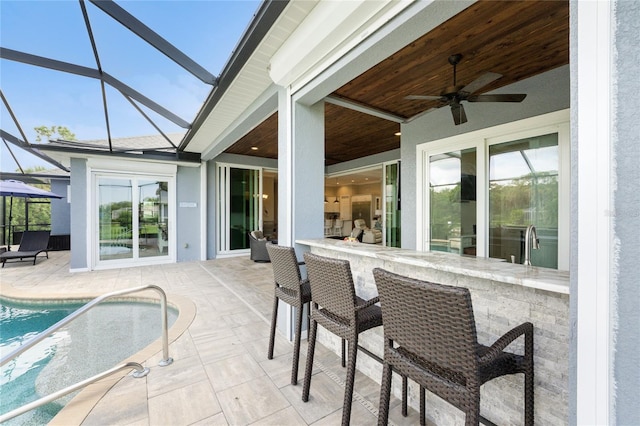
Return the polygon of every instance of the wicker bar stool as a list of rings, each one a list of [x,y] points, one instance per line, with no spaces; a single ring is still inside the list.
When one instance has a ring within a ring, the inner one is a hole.
[[[294,248],[290,247],[280,246],[276,244],[267,244],[266,246],[272,264],[275,284],[273,309],[268,352],[268,359],[273,359],[278,306],[279,300],[281,300],[297,309],[294,349],[293,356],[291,378],[291,384],[296,385],[297,381],[300,345],[300,339],[304,304],[311,302],[311,293],[309,281],[306,279],[302,279],[299,266],[302,262],[298,262]]]
[[[468,289],[432,283],[409,278],[376,268],[373,272],[379,294],[384,322],[385,350],[378,425],[386,425],[388,421],[389,404],[392,371],[408,376],[421,386],[421,424],[424,424],[424,387],[464,412],[466,425],[477,425],[479,421],[488,422],[480,414],[480,386],[490,380],[508,374],[524,373],[524,419],[526,425],[534,425],[534,398],[533,325],[528,321],[514,328],[502,336],[490,348],[478,343],[470,294]],[[524,336],[524,355],[517,355],[503,350],[519,336]]]
[[[356,296],[349,262],[345,260],[331,259],[306,252],[304,257],[311,286],[312,301],[311,322],[307,360],[302,398],[305,403],[309,400],[309,395],[317,329],[318,323],[339,337],[348,341],[348,363],[343,406],[342,425],[348,425],[350,421],[351,408],[359,333],[378,326],[382,325],[382,317],[380,307],[374,304],[378,302],[378,297],[366,301]]]

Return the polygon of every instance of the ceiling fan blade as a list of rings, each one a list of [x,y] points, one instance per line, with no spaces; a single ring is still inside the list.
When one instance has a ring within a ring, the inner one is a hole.
[[[525,98],[527,94],[485,94],[481,95],[473,95],[468,97],[466,101],[473,102],[522,102]]]
[[[404,98],[404,99],[409,100],[440,100],[444,97],[440,96],[435,96],[415,95],[409,95]]]
[[[491,72],[487,72],[461,89],[460,92],[465,92],[463,93],[471,94],[477,91],[483,87],[502,77],[501,74]]]
[[[466,113],[462,104],[456,102],[451,104],[451,110],[455,125],[457,125],[468,122],[467,121]]]

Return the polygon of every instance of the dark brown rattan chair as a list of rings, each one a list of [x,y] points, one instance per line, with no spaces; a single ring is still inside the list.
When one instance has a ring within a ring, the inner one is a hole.
[[[380,397],[379,425],[387,425],[392,371],[408,376],[419,384],[464,412],[466,425],[476,425],[483,419],[480,415],[480,387],[483,383],[503,375],[524,373],[524,419],[526,425],[534,425],[534,401],[533,382],[534,374],[533,351],[533,325],[529,322],[519,325],[502,336],[490,347],[478,344],[475,322],[469,289],[443,285],[408,278],[377,268],[373,272],[378,290],[383,315],[385,344],[383,373]],[[517,355],[503,350],[520,335],[524,335],[524,355]],[[421,391],[421,405],[423,405],[423,391]]]
[[[374,304],[378,302],[378,297],[366,301],[356,295],[349,261],[323,257],[305,252],[304,257],[311,286],[312,301],[311,321],[307,359],[302,399],[306,403],[309,399],[309,395],[317,329],[318,323],[331,332],[343,339],[348,341],[348,363],[343,408],[342,425],[348,425],[350,421],[351,409],[359,334],[369,329],[382,325],[382,317],[380,307]]]
[[[291,384],[296,385],[298,369],[300,346],[300,339],[304,304],[309,303],[311,299],[310,285],[308,279],[302,279],[298,261],[293,247],[287,247],[274,244],[267,244],[266,247],[272,264],[275,284],[275,292],[269,344],[268,353],[268,359],[273,359],[278,307],[279,299],[296,308],[297,312],[297,316],[291,378]]]

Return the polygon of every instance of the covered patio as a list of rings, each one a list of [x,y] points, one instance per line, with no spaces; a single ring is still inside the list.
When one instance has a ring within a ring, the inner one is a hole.
[[[128,375],[121,378],[106,379],[81,391],[53,420],[52,425],[84,424],[286,424],[307,425],[338,424],[341,418],[345,371],[341,366],[339,356],[320,344],[316,346],[313,389],[308,403],[301,402],[302,376],[297,387],[289,383],[292,351],[290,342],[278,334],[274,359],[266,360],[273,293],[273,275],[270,263],[253,263],[247,256],[176,264],[95,271],[79,274],[69,273],[69,251],[50,252],[50,259],[31,267],[9,263],[2,273],[1,297],[11,296],[37,299],[70,298],[81,295],[99,295],[107,292],[149,284],[158,285],[167,292],[170,302],[180,306],[181,316],[171,330],[169,351],[175,362],[168,367],[158,367],[161,354],[157,347],[130,358],[152,369],[148,377],[136,379]],[[379,385],[358,371],[356,375],[351,424],[373,424],[377,421]],[[401,416],[400,400],[392,399],[389,424],[418,424],[418,413],[410,408],[408,417]],[[307,342],[303,339],[300,364],[302,372],[306,361]]]

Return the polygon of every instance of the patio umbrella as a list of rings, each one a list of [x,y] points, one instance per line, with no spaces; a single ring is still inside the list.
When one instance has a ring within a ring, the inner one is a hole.
[[[28,198],[53,198],[60,199],[64,197],[48,191],[28,185],[20,181],[14,180],[5,180],[0,182],[0,196],[10,196],[9,227],[9,233],[11,230],[13,197]]]

